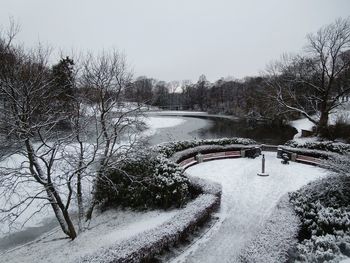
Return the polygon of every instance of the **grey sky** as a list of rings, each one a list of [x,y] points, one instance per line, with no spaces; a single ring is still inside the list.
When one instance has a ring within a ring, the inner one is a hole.
[[[310,32],[314,32],[323,25],[332,22],[339,17],[346,17],[350,15],[350,0],[197,0],[78,0],[0,0],[0,23],[3,27],[7,25],[9,16],[13,16],[21,25],[21,31],[17,39],[28,47],[34,46],[38,41],[52,46],[57,49],[71,50],[71,49],[96,52],[103,49],[116,48],[124,51],[136,75],[144,75],[167,81],[189,79],[196,81],[200,74],[205,74],[209,80],[214,81],[221,77],[232,76],[239,78],[249,75],[258,75],[271,60],[278,59],[283,52],[298,52],[305,43],[305,35]]]

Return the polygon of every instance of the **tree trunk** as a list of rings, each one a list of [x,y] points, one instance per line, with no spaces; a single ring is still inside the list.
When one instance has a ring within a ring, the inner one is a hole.
[[[102,176],[104,169],[103,171],[104,166],[102,166],[102,162],[104,161],[101,161],[101,166],[96,176],[93,181],[92,191],[91,196],[92,199],[91,200],[90,205],[86,213],[85,217],[86,221],[87,221],[91,220],[93,211],[98,202],[97,201],[96,197],[97,193],[97,185],[99,182],[100,179],[101,181]]]
[[[78,173],[77,180],[77,194],[78,212],[78,229],[80,233],[83,229],[82,228],[82,223],[84,216],[84,210],[83,197],[82,193],[81,178],[81,173]]]
[[[85,219],[86,217],[86,221],[87,221],[91,220],[93,211],[96,204],[95,198],[96,197],[92,196],[93,200],[91,201],[89,209],[87,211]]]
[[[77,235],[74,226],[67,209],[64,205],[61,198],[56,190],[52,184],[50,184],[46,186],[46,190],[48,194],[54,198],[55,203],[50,202],[54,210],[57,218],[60,224],[63,231],[73,240],[75,239]]]
[[[75,231],[74,226],[71,220],[68,212],[65,208],[61,199],[55,188],[49,180],[47,180],[48,176],[44,176],[44,173],[39,163],[35,154],[34,153],[34,149],[30,140],[26,138],[25,143],[29,165],[29,169],[32,175],[36,181],[42,184],[45,189],[52,208],[63,232],[67,235],[73,240],[77,236]]]
[[[93,211],[97,203],[96,197],[97,191],[97,185],[104,174],[105,172],[105,168],[108,162],[108,157],[110,149],[111,141],[111,136],[108,134],[106,121],[105,116],[106,118],[106,112],[104,109],[104,104],[102,101],[102,112],[100,116],[100,121],[102,128],[102,132],[105,143],[103,156],[101,158],[100,163],[100,167],[96,176],[93,181],[92,198],[91,202],[86,214],[86,221],[87,221],[91,220]]]
[[[78,231],[80,232],[83,230],[82,223],[84,216],[84,206],[83,202],[82,185],[82,181],[81,183],[82,177],[82,172],[84,156],[84,149],[82,141],[81,142],[79,134],[78,132],[77,139],[78,140],[80,147],[80,153],[78,166],[77,183],[77,193],[78,213]]]
[[[321,113],[320,119],[317,126],[317,134],[323,137],[327,137],[329,135],[328,132],[328,126],[329,112],[326,110],[322,110]]]

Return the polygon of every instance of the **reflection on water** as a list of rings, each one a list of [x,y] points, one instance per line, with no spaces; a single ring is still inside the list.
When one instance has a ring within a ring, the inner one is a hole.
[[[277,126],[265,123],[250,123],[246,121],[241,121],[216,117],[202,116],[195,117],[177,116],[186,120],[185,123],[178,126],[167,128],[159,129],[157,133],[150,138],[150,143],[155,144],[166,141],[197,139],[219,138],[228,137],[241,137],[253,139],[260,143],[271,144],[276,144],[274,145],[282,144],[291,139],[298,132],[292,127],[287,125],[283,126]]]
[[[256,140],[257,142],[269,144],[282,144],[291,139],[296,134],[296,130],[292,127],[287,125],[281,126],[273,125],[265,123],[250,123],[246,121],[239,121],[226,119],[222,119],[216,118],[209,127],[203,128],[193,132],[197,133],[201,138],[209,138],[232,137],[241,137],[250,138]]]

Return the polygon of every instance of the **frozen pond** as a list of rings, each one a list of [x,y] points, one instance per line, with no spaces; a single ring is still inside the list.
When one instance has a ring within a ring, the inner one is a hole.
[[[162,118],[171,120],[173,121],[182,120],[182,122],[175,126],[158,128],[150,138],[149,143],[153,145],[163,142],[181,140],[199,139],[203,137],[198,133],[202,130],[209,128],[212,124],[210,120],[192,117],[185,117],[156,117],[162,120]],[[155,117],[150,117],[153,118]]]
[[[193,246],[172,262],[234,262],[240,251],[257,233],[263,225],[280,198],[288,192],[296,190],[311,181],[325,175],[327,171],[323,169],[296,163],[291,163],[288,165],[281,164],[280,159],[276,159],[276,153],[266,153],[266,167],[269,177],[263,177],[257,176],[257,172],[261,170],[261,157],[254,159],[241,158],[239,159],[230,159],[207,162],[190,167],[187,171],[188,174],[211,180],[220,183],[223,187],[222,202],[219,214],[219,220],[212,231],[201,239]]]
[[[290,126],[277,127],[264,123],[252,123],[245,120],[240,120],[232,118],[228,116],[210,115],[205,113],[197,114],[187,112],[162,112],[158,113],[150,113],[149,116],[158,116],[155,118],[172,118],[175,122],[178,118],[184,121],[178,125],[170,127],[160,128],[157,131],[150,139],[150,144],[156,144],[167,141],[181,140],[214,138],[231,137],[243,137],[253,139],[260,143],[271,144],[283,144],[287,141],[293,139],[293,138],[297,131]]]

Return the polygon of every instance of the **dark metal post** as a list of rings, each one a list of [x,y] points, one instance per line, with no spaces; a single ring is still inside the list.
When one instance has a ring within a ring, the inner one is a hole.
[[[262,160],[262,174],[266,173],[265,172],[265,157],[263,153]]]
[[[265,173],[265,156],[263,153],[262,158],[262,172],[257,174],[260,176],[267,176],[270,174]]]

